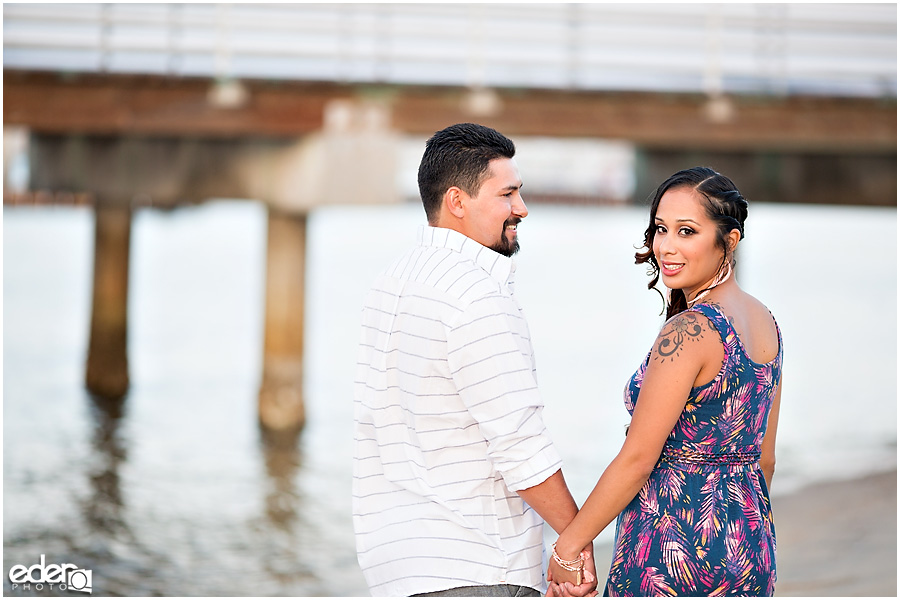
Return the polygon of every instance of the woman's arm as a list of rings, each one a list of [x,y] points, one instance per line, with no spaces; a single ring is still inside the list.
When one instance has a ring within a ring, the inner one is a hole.
[[[778,422],[780,409],[783,374],[777,385],[768,419],[767,428],[761,446],[760,466],[764,476],[768,489],[771,490],[772,480],[774,474],[776,457],[775,456],[775,446]]]
[[[691,390],[700,374],[713,373],[710,380],[721,367],[724,353],[718,333],[703,315],[681,313],[672,318],[664,327],[654,343],[629,430],[621,450],[604,472],[579,512],[558,539],[557,551],[561,558],[571,560],[611,522],[637,494],[646,482],[659,458],[664,444],[681,415]],[[564,572],[551,560],[551,577],[564,576]]]

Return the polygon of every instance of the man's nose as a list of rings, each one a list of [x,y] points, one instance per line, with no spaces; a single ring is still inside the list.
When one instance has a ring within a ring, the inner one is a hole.
[[[522,197],[520,193],[516,193],[513,200],[512,209],[512,213],[522,219],[524,219],[528,214],[528,210]]]

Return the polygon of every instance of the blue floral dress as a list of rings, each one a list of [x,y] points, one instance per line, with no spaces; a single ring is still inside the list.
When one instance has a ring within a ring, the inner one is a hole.
[[[659,460],[645,486],[616,519],[616,544],[604,596],[719,596],[730,595],[755,596],[774,594],[776,540],[768,490],[758,462],[769,413],[781,374],[783,350],[780,328],[778,332],[778,354],[771,362],[761,365],[751,360],[731,323],[715,304],[699,304],[681,314],[699,313],[709,318],[724,344],[723,366],[712,382],[692,389],[683,412],[666,442]],[[633,413],[650,354],[626,386],[625,402],[628,412]],[[684,335],[692,334],[690,326]]]

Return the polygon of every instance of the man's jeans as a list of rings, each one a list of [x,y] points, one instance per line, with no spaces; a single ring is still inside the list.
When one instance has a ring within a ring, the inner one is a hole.
[[[472,586],[459,587],[441,591],[427,593],[415,594],[412,597],[528,597],[541,596],[540,592],[530,587],[506,584],[500,584],[496,585]]]

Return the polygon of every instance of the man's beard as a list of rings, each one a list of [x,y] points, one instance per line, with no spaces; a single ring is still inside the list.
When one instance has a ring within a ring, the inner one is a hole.
[[[516,225],[522,220],[517,217],[513,217],[504,222],[500,238],[497,244],[495,244],[489,248],[498,253],[507,257],[511,257],[519,251],[520,247],[517,234],[512,242],[510,242],[506,235],[507,226]]]

